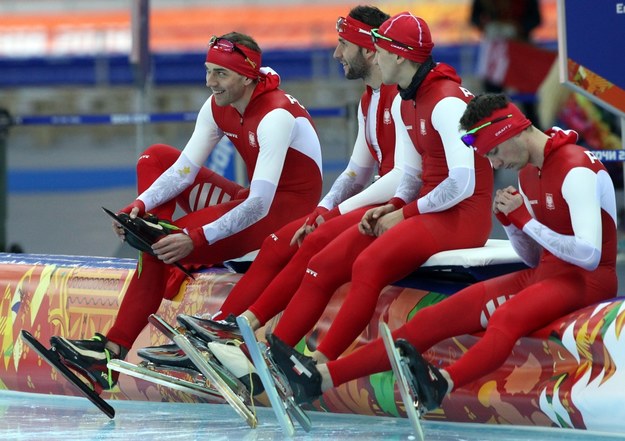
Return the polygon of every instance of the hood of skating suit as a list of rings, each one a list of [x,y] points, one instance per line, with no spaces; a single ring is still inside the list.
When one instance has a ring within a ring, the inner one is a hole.
[[[429,73],[424,81],[424,85],[430,82],[436,81],[440,79],[448,79],[457,83],[461,84],[462,80],[461,79],[456,72],[453,67],[444,63],[438,63]]]
[[[272,91],[278,88],[280,84],[280,76],[272,69],[268,67],[261,67],[260,71],[259,80],[256,86],[252,95],[251,100],[253,100],[258,96],[262,94],[267,92]]]

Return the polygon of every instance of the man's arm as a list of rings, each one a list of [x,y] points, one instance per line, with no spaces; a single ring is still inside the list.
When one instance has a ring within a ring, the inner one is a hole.
[[[407,200],[414,200],[418,191],[417,182],[413,171],[404,176],[406,169],[413,170],[418,167],[419,158],[410,139],[402,119],[400,110],[401,98],[399,93],[392,102],[391,112],[395,127],[394,168],[361,192],[340,204],[339,208],[342,213],[346,213],[354,209],[369,205],[384,203],[394,197],[398,197],[398,188],[403,181],[403,190],[400,195]]]
[[[274,197],[283,168],[288,149],[292,142],[294,134],[298,129],[296,118],[290,113],[283,109],[274,109],[265,116],[260,123],[257,130],[257,139],[259,147],[259,153],[254,173],[250,185],[250,192],[247,198],[240,204],[216,220],[202,227],[202,236],[189,232],[194,241],[202,239],[210,244],[239,232],[265,217],[269,211]]]
[[[555,232],[533,218],[525,206],[520,207],[507,215],[515,226],[557,257],[565,261],[590,271],[595,270],[601,260],[602,231],[601,212],[600,187],[606,185],[611,185],[601,173],[597,174],[585,167],[577,167],[568,172],[562,186],[562,193],[568,204],[574,235],[566,235]]]
[[[522,199],[519,205],[524,204],[529,212],[532,213],[531,206],[523,192],[520,184],[518,192],[514,187],[510,186],[504,189],[497,190],[493,202],[493,212],[502,225],[508,237],[513,248],[526,265],[530,267],[535,267],[539,264],[542,247],[533,239],[523,232],[523,230],[518,228],[510,221],[505,213],[501,211],[509,202],[516,195]],[[505,209],[506,213],[511,210]]]
[[[432,124],[439,134],[442,141],[449,171],[448,176],[426,195],[418,199],[414,207],[408,206],[404,208],[404,214],[408,216],[420,213],[427,213],[444,211],[456,205],[473,194],[475,187],[474,153],[472,149],[467,148],[461,140],[458,123],[466,107],[466,103],[457,97],[446,97],[436,104],[432,113]]]
[[[192,183],[214,147],[223,136],[223,132],[218,128],[214,120],[211,107],[212,97],[210,97],[199,111],[194,130],[190,138],[177,161],[158,178],[154,181],[150,187],[137,197],[145,206],[145,210],[148,211],[170,200],[178,195]]]
[[[348,165],[345,169],[334,182],[328,192],[322,199],[318,205],[328,210],[332,210],[340,204],[355,195],[360,193],[372,179],[376,163],[370,152],[366,142],[365,131],[365,122],[362,112],[358,111],[358,131],[357,136]],[[341,215],[351,210],[347,208],[344,210],[340,209]]]

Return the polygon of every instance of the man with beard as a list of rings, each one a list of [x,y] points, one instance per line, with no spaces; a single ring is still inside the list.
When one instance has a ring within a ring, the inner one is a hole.
[[[382,288],[407,276],[434,255],[445,250],[483,247],[491,231],[491,208],[493,189],[493,172],[489,161],[464,145],[458,123],[474,94],[462,86],[461,80],[452,67],[443,63],[435,63],[431,54],[434,45],[427,22],[407,11],[385,20],[379,29],[371,30],[377,52],[377,61],[385,84],[397,83],[402,100],[401,117],[413,142],[415,154],[419,155],[418,170],[412,181],[404,183],[418,190],[417,197],[409,201],[394,198],[387,204],[369,210],[358,225],[347,230],[311,259],[304,279],[272,334],[268,336],[272,356],[299,393],[298,384],[308,398],[319,396],[322,380],[315,365],[340,358],[372,320]],[[352,282],[330,327],[309,358],[293,348],[316,324],[336,290],[346,282]],[[442,316],[434,327],[445,328]],[[366,366],[354,366],[353,370],[366,369]]]
[[[240,337],[235,319],[235,315],[245,315],[254,329],[258,329],[286,307],[304,276],[309,260],[342,232],[357,225],[366,211],[373,206],[384,204],[397,194],[407,202],[415,197],[414,188],[406,187],[395,194],[403,171],[411,174],[417,166],[408,164],[409,159],[399,159],[414,149],[399,115],[400,100],[396,86],[382,84],[381,72],[374,61],[375,51],[371,38],[371,29],[380,26],[389,16],[373,6],[357,6],[350,11],[347,17],[339,17],[336,24],[338,43],[333,56],[343,64],[346,79],[363,79],[367,87],[360,100],[358,117],[359,127],[357,139],[348,165],[313,212],[301,219],[294,221],[267,237],[257,257],[248,271],[234,287],[218,313],[210,319],[182,315],[177,318],[182,325],[208,340],[224,340]],[[377,167],[380,177],[367,187]]]

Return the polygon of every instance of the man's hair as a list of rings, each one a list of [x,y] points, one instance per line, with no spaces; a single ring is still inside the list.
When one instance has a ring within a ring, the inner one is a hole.
[[[509,101],[506,95],[502,94],[482,94],[474,97],[468,104],[460,121],[460,128],[463,130],[468,130],[484,119],[488,117],[496,110],[506,107]]]
[[[367,5],[360,5],[351,9],[348,15],[353,18],[372,27],[377,28],[382,25],[383,22],[387,20],[390,16],[376,7]]]
[[[262,53],[261,49],[254,39],[250,36],[237,32],[230,32],[219,37],[228,40],[240,46],[244,46],[250,49],[259,53]]]

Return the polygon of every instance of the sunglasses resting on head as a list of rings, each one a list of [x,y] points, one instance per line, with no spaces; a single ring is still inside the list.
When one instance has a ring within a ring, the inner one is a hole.
[[[476,140],[477,135],[476,134],[478,131],[495,123],[503,121],[509,118],[512,118],[513,114],[509,114],[504,116],[496,118],[468,131],[463,135],[461,137],[462,142],[468,147],[472,147]]]
[[[229,40],[216,36],[212,36],[210,40],[208,45],[210,49],[215,49],[223,52],[230,53],[236,52],[242,55],[247,63],[254,69],[257,67],[255,62],[252,61],[236,44]]]
[[[371,33],[365,29],[363,29],[349,22],[347,18],[343,17],[338,17],[336,24],[336,31],[340,33],[345,32],[349,29],[349,30],[364,34],[371,35]]]
[[[414,50],[414,48],[398,41],[385,36],[379,33],[379,28],[375,28],[371,30],[371,37],[374,44],[378,44],[379,39],[380,40],[384,40],[389,42],[402,48],[409,50]]]

